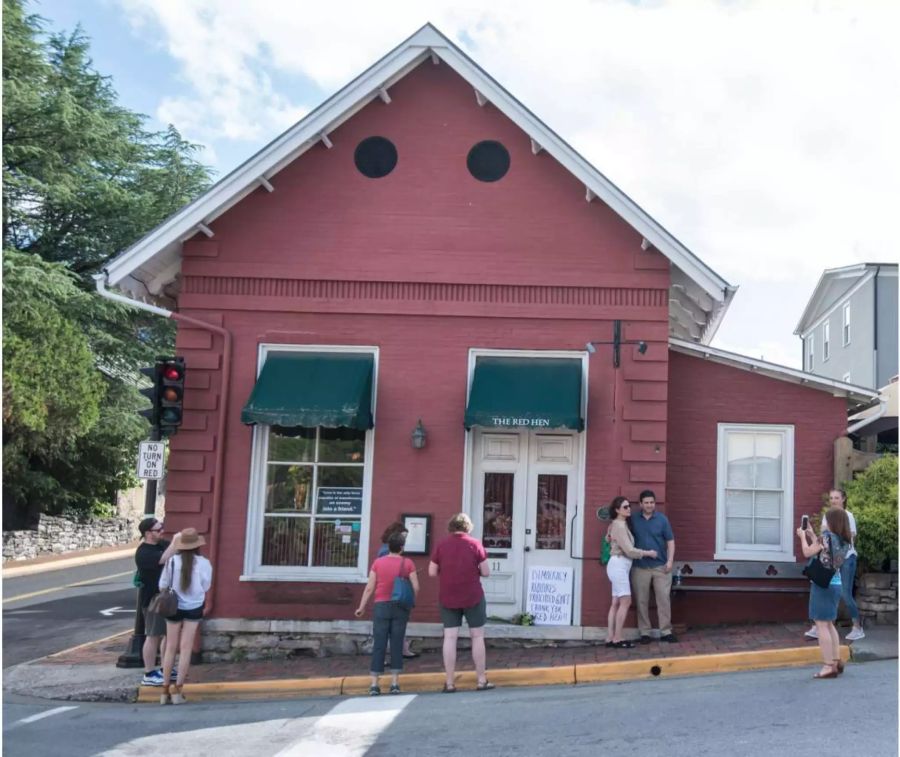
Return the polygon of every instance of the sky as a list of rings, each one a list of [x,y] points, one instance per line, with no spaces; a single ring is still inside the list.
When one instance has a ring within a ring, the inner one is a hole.
[[[739,289],[712,345],[799,369],[802,349],[794,330],[823,270],[861,262],[897,262],[898,244],[891,229],[900,207],[900,68],[900,3],[893,0],[677,0],[493,0],[486,2],[421,0],[346,1],[339,4],[270,0],[43,0],[30,4],[55,29],[72,30],[78,22],[91,40],[96,69],[111,76],[123,104],[148,116],[153,127],[173,124],[189,139],[205,146],[201,157],[223,177],[429,20],[718,274]]]

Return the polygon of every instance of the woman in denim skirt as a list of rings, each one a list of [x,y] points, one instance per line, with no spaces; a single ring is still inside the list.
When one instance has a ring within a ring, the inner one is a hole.
[[[829,587],[824,588],[812,581],[810,586],[809,615],[816,625],[819,644],[823,659],[823,668],[813,676],[818,679],[835,678],[843,672],[844,666],[840,659],[840,640],[834,624],[841,595],[841,568],[850,546],[851,534],[846,512],[838,507],[832,507],[825,515],[827,528],[818,539],[811,528],[797,530],[803,553],[806,558],[817,556],[825,567],[835,569]]]

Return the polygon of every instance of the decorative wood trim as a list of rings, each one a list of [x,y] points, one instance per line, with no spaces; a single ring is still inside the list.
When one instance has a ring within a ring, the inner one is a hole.
[[[587,306],[666,307],[669,294],[666,289],[638,288],[462,284],[261,278],[252,279],[217,276],[186,276],[183,283],[182,294],[284,298],[345,300],[415,301]]]

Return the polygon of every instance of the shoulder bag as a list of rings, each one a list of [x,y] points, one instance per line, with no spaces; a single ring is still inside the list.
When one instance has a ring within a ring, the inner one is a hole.
[[[407,571],[406,577],[403,574],[403,570],[409,560],[402,557],[400,571],[398,575],[394,580],[391,597],[391,602],[396,602],[398,606],[404,609],[411,610],[415,605],[415,594],[409,576],[412,571]]]
[[[601,539],[601,546],[600,563],[604,566],[608,564],[611,556],[611,543],[609,539],[609,532]]]
[[[167,566],[170,568],[170,584],[169,588],[161,590],[152,598],[148,606],[148,611],[165,618],[175,615],[178,609],[178,598],[173,589],[174,583],[174,557],[169,559]]]
[[[821,558],[826,547],[823,543],[823,550],[816,555],[809,558],[803,570],[803,574],[807,576],[813,583],[822,588],[828,588],[835,573],[835,569],[826,565]],[[827,546],[830,558],[832,540],[826,536],[822,539],[827,541]]]

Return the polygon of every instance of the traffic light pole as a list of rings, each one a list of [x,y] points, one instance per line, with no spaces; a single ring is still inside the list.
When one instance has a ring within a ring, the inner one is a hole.
[[[133,633],[124,652],[117,659],[116,666],[120,668],[139,668],[144,666],[143,657],[143,647],[146,636],[145,622],[141,600],[141,591],[139,587],[136,591],[136,607]],[[148,517],[155,515],[157,492],[157,479],[146,479],[144,515]],[[160,441],[161,436],[158,424],[151,427],[150,441]]]

